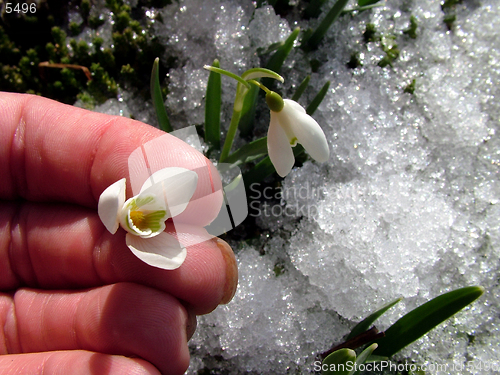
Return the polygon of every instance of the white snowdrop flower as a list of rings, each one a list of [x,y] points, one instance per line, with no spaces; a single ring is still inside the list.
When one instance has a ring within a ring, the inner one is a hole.
[[[319,162],[324,162],[328,160],[329,156],[329,147],[324,133],[320,126],[312,117],[308,115],[303,107],[295,101],[287,99],[282,99],[276,92],[269,92],[266,96],[267,103],[271,111],[270,122],[267,139],[268,152],[270,159],[279,175],[284,178],[291,170],[294,164],[295,160],[292,149],[298,142],[302,145],[310,156],[315,160]]]
[[[198,177],[194,171],[176,167],[170,167],[158,171],[151,175],[143,185],[138,195],[126,200],[126,178],[122,179],[109,186],[100,196],[98,206],[98,213],[101,220],[109,232],[115,233],[120,225],[127,231],[126,238],[126,244],[137,257],[149,265],[164,269],[176,269],[182,264],[186,257],[186,250],[175,237],[165,232],[165,223],[167,219],[178,215],[185,210],[196,189]]]

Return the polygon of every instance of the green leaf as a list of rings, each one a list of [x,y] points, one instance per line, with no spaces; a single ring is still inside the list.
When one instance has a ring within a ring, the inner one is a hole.
[[[327,0],[311,0],[311,1],[304,11],[304,15],[308,18],[317,18],[321,13],[321,8],[326,1]]]
[[[306,109],[306,113],[310,115],[312,115],[316,110],[320,104],[323,100],[327,93],[330,85],[330,81],[327,81],[325,84],[307,107]]]
[[[150,90],[160,129],[166,132],[170,132],[173,130],[170,123],[164,104],[164,100],[162,95],[159,78],[159,58],[156,58],[154,62],[151,75],[150,86]]]
[[[276,172],[275,168],[270,160],[269,156],[267,156],[262,160],[254,167],[250,170],[243,174],[243,178],[246,187],[249,187],[251,184],[259,182]]]
[[[358,6],[361,7],[372,5],[377,3],[381,0],[358,0]]]
[[[239,124],[240,134],[244,137],[250,134],[252,129],[252,125],[255,117],[256,103],[259,94],[260,88],[252,84],[251,87],[248,91],[243,101],[243,104],[241,112],[242,113]]]
[[[244,182],[247,187],[253,183],[260,182],[277,171],[275,169],[268,155],[266,157],[256,164],[257,165],[243,175]],[[297,159],[306,152],[302,145],[298,144],[293,148],[294,157]]]
[[[291,99],[295,101],[298,101],[307,87],[311,78],[309,74],[301,83],[295,92]]]
[[[224,161],[226,163],[237,165],[243,164],[251,161],[263,156],[267,155],[267,137],[263,137],[247,144],[243,146],[227,157]]]
[[[379,345],[375,353],[378,355],[390,357],[406,346],[419,338],[481,296],[484,292],[484,288],[480,286],[473,286],[459,289],[443,294],[420,306],[415,309],[401,318],[384,332],[386,336],[376,341]]]
[[[350,349],[344,348],[336,351],[332,353],[325,358],[322,363],[322,369],[325,368],[322,372],[323,375],[335,374],[338,375],[349,375],[352,367],[356,359],[356,353]]]
[[[349,335],[347,336],[346,341],[368,330],[376,320],[392,307],[398,303],[403,299],[399,298],[391,302],[378,309],[356,325],[351,331]]]
[[[332,8],[321,22],[317,29],[313,32],[311,36],[302,42],[301,47],[310,50],[314,50],[318,47],[329,28],[342,12],[349,0],[337,0]]]
[[[362,366],[369,358],[373,352],[373,351],[379,346],[375,343],[368,347],[357,357],[355,361],[356,365],[353,370],[349,371],[349,375],[357,375],[361,372],[359,370]]]
[[[272,71],[280,72],[282,66],[292,49],[294,45],[294,43],[298,36],[300,32],[300,28],[296,27],[293,31],[288,37],[285,41],[283,45],[278,49],[276,51],[271,57],[267,63],[266,68]],[[263,79],[263,84],[270,89],[273,82],[267,79]]]
[[[208,79],[205,103],[205,140],[210,146],[212,148],[219,150],[220,148],[220,122],[221,100],[221,77],[219,73],[211,71]],[[215,59],[212,66],[219,68],[219,61]]]

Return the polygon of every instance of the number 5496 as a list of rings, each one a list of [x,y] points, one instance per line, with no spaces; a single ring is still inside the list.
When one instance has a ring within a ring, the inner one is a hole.
[[[14,12],[19,14],[20,13],[36,13],[37,8],[36,7],[36,3],[30,3],[32,4],[24,3],[18,3],[16,4],[7,2],[5,5],[5,11],[6,13],[10,13]]]

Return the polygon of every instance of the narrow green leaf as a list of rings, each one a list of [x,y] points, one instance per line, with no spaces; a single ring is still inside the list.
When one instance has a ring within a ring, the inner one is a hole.
[[[298,36],[300,32],[300,28],[296,27],[293,31],[288,37],[285,41],[283,45],[272,55],[267,64],[266,67],[268,69],[275,72],[280,72],[282,66],[292,49],[294,45],[294,43]],[[263,79],[263,84],[270,89],[273,82],[267,79]]]
[[[341,13],[347,4],[349,0],[337,0],[333,7],[327,14],[318,27],[312,34],[308,39],[303,41],[301,46],[306,49],[310,50],[314,50],[318,47],[329,28],[338,17]]]
[[[386,336],[376,341],[379,345],[375,353],[378,355],[389,357],[419,338],[481,296],[484,292],[484,288],[480,286],[473,286],[459,289],[443,294],[420,306],[410,312],[401,318],[384,332]]]
[[[304,15],[308,18],[317,18],[321,13],[321,8],[326,1],[327,0],[311,0],[311,1],[304,11]]]
[[[385,356],[380,356],[371,354],[373,355],[368,356],[370,357],[365,361],[368,362],[376,362],[387,361],[389,358]]]
[[[375,3],[373,4],[362,6],[357,6],[352,8],[346,9],[343,10],[341,15],[357,12],[361,13],[362,12],[367,10],[385,6],[383,5],[385,4],[379,4]]]
[[[311,102],[306,109],[306,113],[310,115],[314,113],[325,97],[328,91],[330,85],[330,81],[327,81],[325,84]]]
[[[212,148],[219,150],[220,148],[220,122],[221,100],[221,77],[219,73],[211,71],[208,79],[205,103],[205,140],[209,145]],[[212,66],[218,68],[220,67],[219,60],[215,59]]]
[[[352,349],[343,348],[332,353],[325,358],[322,363],[322,374],[325,375],[335,374],[338,375],[349,375],[352,367],[356,359],[356,354]]]
[[[243,174],[243,179],[246,187],[252,186],[251,184],[259,182],[276,172],[274,167],[270,160],[269,156],[267,156],[259,162],[250,170]]]
[[[256,108],[256,102],[259,94],[260,88],[252,84],[251,87],[248,91],[243,101],[242,114],[240,120],[239,127],[241,136],[243,137],[247,136],[251,133],[253,121],[254,121]]]
[[[373,351],[379,346],[375,343],[368,347],[357,357],[355,361],[356,365],[349,373],[349,375],[357,375],[360,373],[360,369],[365,362],[367,362],[367,361],[373,352]]]
[[[167,132],[171,132],[173,130],[170,123],[164,104],[164,100],[161,91],[160,83],[159,78],[159,58],[156,58],[153,65],[150,82],[150,90],[160,129]]]
[[[243,164],[251,161],[263,156],[267,155],[267,137],[263,137],[247,144],[243,146],[227,157],[224,161],[226,163],[237,165]]]
[[[295,101],[298,101],[307,87],[311,78],[309,74],[301,83],[295,92],[291,99]]]
[[[379,2],[381,0],[358,0],[358,6],[361,7],[372,5],[373,5]]]
[[[392,307],[398,303],[403,299],[399,298],[389,303],[378,309],[360,322],[353,328],[348,336],[347,335],[346,341],[368,330],[376,320]]]
[[[253,183],[260,182],[277,171],[275,169],[268,155],[260,161],[250,170],[243,175],[244,182],[247,187]],[[296,159],[306,152],[302,145],[298,144],[293,148],[293,152]]]

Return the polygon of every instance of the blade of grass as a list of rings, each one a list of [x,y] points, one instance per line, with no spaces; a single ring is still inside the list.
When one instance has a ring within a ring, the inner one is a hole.
[[[220,122],[221,100],[221,74],[211,71],[208,79],[205,103],[205,140],[211,148],[220,150]],[[220,68],[219,60],[215,59],[212,65],[213,67]]]
[[[311,78],[309,74],[301,83],[296,90],[293,96],[292,95],[292,100],[297,101],[298,101],[307,87]]]
[[[243,146],[227,157],[224,161],[226,163],[237,165],[245,163],[255,159],[256,158],[267,155],[267,137],[263,137],[247,144]]]
[[[355,361],[356,365],[353,370],[349,371],[349,375],[358,375],[360,374],[360,370],[363,364],[366,362],[378,345],[374,343],[368,347],[361,353],[359,355],[356,359]]]
[[[402,300],[402,298],[399,298],[385,305],[374,312],[360,322],[353,328],[348,336],[347,335],[346,341],[361,334],[362,333],[367,331],[377,319],[381,316],[388,310]]]
[[[153,65],[150,82],[150,90],[160,129],[166,132],[170,132],[173,130],[170,123],[164,104],[163,96],[161,90],[159,78],[159,58],[156,58]]]
[[[321,9],[322,5],[327,1],[325,0],[311,0],[311,1],[304,11],[304,15],[308,18],[317,18],[321,13]]]
[[[385,331],[385,337],[375,341],[380,345],[375,352],[376,355],[390,357],[406,346],[419,338],[481,296],[484,292],[484,288],[480,286],[473,286],[459,289],[443,294],[420,306],[405,315]]]
[[[277,171],[275,169],[268,155],[260,161],[250,170],[243,175],[245,186],[249,187],[253,183],[260,182]],[[298,144],[293,148],[293,152],[296,159],[304,153],[305,149],[299,144]]]
[[[288,37],[285,41],[283,45],[272,55],[267,64],[266,68],[275,72],[279,73],[284,62],[290,53],[298,36],[300,32],[300,28],[296,27],[293,31]],[[270,89],[274,83],[274,81],[270,79],[263,78],[262,81],[263,84]]]
[[[320,104],[323,100],[327,93],[330,85],[330,81],[327,81],[323,87],[322,87],[318,93],[313,99],[309,105],[307,106],[306,111],[307,114],[312,115],[316,110]]]
[[[311,35],[307,40],[303,41],[301,47],[302,47],[308,50],[314,50],[318,47],[326,33],[335,20],[337,19],[347,4],[349,0],[337,0],[337,1],[332,8],[327,14],[315,31]]]

